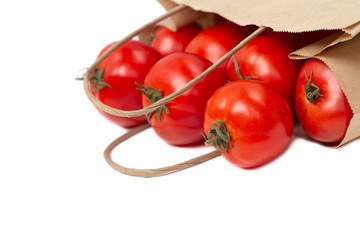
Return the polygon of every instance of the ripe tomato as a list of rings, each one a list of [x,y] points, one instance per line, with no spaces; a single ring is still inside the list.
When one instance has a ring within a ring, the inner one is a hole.
[[[107,62],[113,62],[117,61],[121,58],[121,54],[119,50],[117,50],[112,53],[100,63],[98,68],[104,69],[105,66]],[[117,42],[112,42],[103,48],[98,55],[97,59],[98,58],[102,55],[112,46]]]
[[[244,39],[246,36],[243,35],[242,32],[228,24],[221,24],[205,29],[200,32],[190,41],[185,50],[185,52],[192,53],[202,56],[208,59],[213,63],[220,59],[224,55]],[[225,72],[228,60],[219,67],[219,69]]]
[[[206,144],[214,146],[220,150],[222,155],[229,161],[239,167],[244,168],[253,168],[265,164],[280,154],[287,146],[291,138],[293,130],[293,116],[290,107],[284,98],[276,91],[267,85],[255,80],[238,80],[227,84],[216,91],[208,101],[205,111],[204,124],[204,130],[207,134],[207,139]]]
[[[167,142],[174,145],[186,145],[198,142],[203,139],[201,134],[203,130],[202,127],[204,111],[207,100],[215,90],[226,83],[226,79],[223,73],[216,68],[215,70],[187,91],[168,103],[163,107],[157,110],[157,114],[150,114],[150,123],[157,135]],[[140,91],[147,95],[152,95],[152,101],[147,96],[143,95],[143,106],[145,107],[162,98],[176,91],[209,67],[212,63],[203,57],[187,53],[174,53],[163,58],[155,64],[146,77],[144,83],[145,87]]]
[[[175,31],[173,31],[163,26],[158,26],[155,31],[154,35],[151,41],[151,46],[159,52],[164,56],[177,52],[184,52],[187,45],[190,41],[196,34],[202,30],[202,29],[199,25],[195,23],[191,23],[182,27]]]
[[[253,76],[272,87],[281,93],[288,102],[293,112],[295,108],[295,92],[297,77],[303,61],[293,60],[287,56],[294,50],[287,43],[275,38],[267,36],[259,36],[254,39],[237,52],[235,55],[240,71],[243,76]],[[226,73],[229,80],[237,80],[238,78],[235,68],[233,59],[230,57]]]
[[[296,91],[296,112],[299,122],[306,133],[312,138],[319,141],[333,143],[342,141],[344,137],[353,113],[344,93],[330,68],[323,62],[317,59],[309,59],[303,66],[299,74]]]
[[[138,41],[131,40],[119,48],[104,60],[95,71],[95,76],[90,80],[92,80],[91,84],[93,88],[92,92],[96,98],[106,105],[122,110],[134,110],[142,108],[142,96],[140,92],[136,90],[135,82],[143,83],[145,76],[153,65],[162,57],[160,53],[148,46]],[[115,116],[107,113],[102,110],[98,109],[101,114],[112,122],[122,127],[132,127],[142,123],[146,122],[146,117],[143,116],[131,118]],[[104,48],[99,55],[100,55],[114,43],[112,43]]]

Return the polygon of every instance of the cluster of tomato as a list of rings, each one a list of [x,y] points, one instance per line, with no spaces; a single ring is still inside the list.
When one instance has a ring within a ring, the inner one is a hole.
[[[352,116],[352,110],[333,73],[322,61],[313,59],[306,61],[291,60],[288,55],[296,49],[332,33],[328,31],[295,34],[279,33],[268,30],[261,35],[255,38],[225,62],[190,89],[160,108],[146,116],[130,118],[114,116],[98,109],[104,116],[121,127],[130,128],[148,121],[158,136],[173,145],[188,145],[202,141],[219,149],[224,157],[237,166],[244,168],[251,168],[259,166],[273,159],[287,147],[293,133],[294,121],[297,119],[307,134],[318,141],[327,142],[338,142],[343,139]],[[95,71],[90,81],[94,96],[103,103],[111,107],[123,110],[136,110],[147,106],[176,91],[207,69],[254,30],[254,26],[242,27],[228,21],[224,20],[217,25],[203,29],[194,22],[175,31],[160,26],[154,31],[151,43],[146,44],[137,40],[130,40],[106,58]],[[113,43],[101,50],[100,57]]]

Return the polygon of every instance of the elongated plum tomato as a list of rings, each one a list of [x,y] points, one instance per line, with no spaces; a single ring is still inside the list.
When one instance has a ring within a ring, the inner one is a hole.
[[[158,26],[155,31],[153,38],[151,41],[151,46],[159,52],[164,56],[177,52],[184,52],[187,45],[197,33],[203,29],[199,25],[195,23],[191,23],[180,28],[175,31],[173,31],[163,26]]]
[[[299,74],[296,91],[296,111],[297,117],[304,131],[313,139],[323,142],[334,143],[342,141],[344,137],[353,114],[352,110],[334,74],[328,66],[323,61],[316,59],[309,59],[303,66]]]
[[[226,83],[226,78],[220,70],[216,69],[204,78],[194,86],[168,103],[163,107],[150,114],[150,124],[158,136],[170,144],[177,145],[186,145],[195,143],[202,140],[204,111],[207,101],[214,91]],[[203,57],[187,53],[175,53],[165,57],[156,63],[149,72],[145,79],[142,91],[145,93],[143,97],[143,106],[145,107],[170,94],[178,90],[191,80],[211,66],[211,62]]]
[[[251,41],[238,51],[235,55],[241,73],[245,76],[252,76],[257,77],[257,79],[269,85],[282,94],[288,102],[293,112],[295,112],[295,92],[297,79],[299,71],[304,61],[294,60],[290,59],[288,56],[294,49],[290,47],[287,43],[275,38],[268,36],[259,36]],[[229,80],[237,80],[238,78],[235,68],[233,58],[231,58],[228,64],[226,74]]]
[[[283,152],[289,143],[293,130],[293,115],[287,101],[276,91],[267,85],[255,80],[238,80],[227,84],[216,91],[208,101],[205,111],[204,124],[204,130],[207,134],[206,144],[216,147],[226,159],[235,165],[242,168],[253,168],[265,164]]]
[[[189,43],[186,48],[185,52],[196,54],[204,57],[208,59],[213,63],[220,59],[224,55],[244,39],[245,37],[239,29],[228,24],[222,24],[207,28],[198,33]],[[227,65],[228,60],[219,67],[221,71],[225,72]]]
[[[131,40],[119,48],[104,60],[95,71],[95,78],[93,78],[91,82],[93,95],[104,104],[117,109],[124,110],[136,110],[142,108],[142,94],[136,90],[135,82],[143,83],[146,75],[150,69],[158,60],[162,58],[161,54],[152,48],[138,41]],[[107,113],[102,110],[97,108],[100,113],[106,118],[117,125],[127,128],[146,122],[146,117],[142,116],[130,118],[115,116]],[[111,43],[100,52],[99,56],[105,52],[105,51],[115,43]]]

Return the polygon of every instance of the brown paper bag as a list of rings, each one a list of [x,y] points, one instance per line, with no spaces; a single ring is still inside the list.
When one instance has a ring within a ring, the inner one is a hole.
[[[360,0],[354,0],[345,2],[336,0],[305,0],[299,1],[277,0],[267,1],[261,0],[158,0],[167,10],[179,4],[183,4],[190,7],[195,10],[208,13],[215,13],[223,17],[240,25],[253,25],[270,27],[276,31],[297,32],[301,32],[319,30],[331,30],[342,29],[344,34],[340,40],[348,40],[352,38],[360,32]],[[199,15],[193,13],[189,15],[188,12],[182,12],[172,19],[171,26],[173,27],[195,20]],[[167,20],[169,25],[170,20]]]
[[[360,67],[360,33],[360,7],[360,0],[356,0],[349,3],[343,4],[333,0],[319,0],[315,3],[311,0],[304,0],[300,3],[289,2],[284,0],[274,0],[265,3],[261,0],[252,1],[248,0],[172,0],[158,0],[168,11],[163,15],[146,24],[113,45],[90,66],[84,76],[84,90],[90,101],[97,107],[110,114],[125,117],[135,117],[149,113],[164,105],[186,91],[229,58],[242,47],[269,27],[276,31],[299,32],[319,30],[342,30],[319,41],[306,46],[290,54],[289,58],[298,59],[317,58],[323,60],[333,71],[349,102],[354,114],[344,139],[338,146],[342,145],[360,136]],[[90,75],[106,57],[127,41],[142,33],[144,37],[147,32],[157,24],[165,25],[174,30],[179,27],[194,21],[200,22],[204,26],[214,24],[217,16],[223,17],[240,25],[256,25],[260,27],[217,61],[209,68],[180,89],[147,107],[138,110],[126,111],[109,107],[94,97],[90,90],[89,83]],[[178,164],[156,169],[134,169],[124,167],[114,162],[111,158],[111,151],[122,142],[147,128],[149,124],[144,124],[132,129],[112,142],[107,148],[104,153],[105,158],[112,168],[118,171],[129,175],[145,177],[152,177],[172,173],[202,163],[220,155],[220,151],[214,151]]]
[[[313,47],[303,48],[291,54],[291,57],[295,59],[302,59],[312,57],[320,59],[326,63],[334,73],[337,79],[349,102],[354,114],[347,130],[345,137],[339,146],[344,144],[360,136],[360,35],[356,35],[352,40],[344,42],[335,46],[329,47],[319,53],[314,55],[312,51]]]
[[[350,104],[354,114],[344,139],[339,145],[340,146],[360,136],[360,41],[360,36],[357,35],[360,31],[360,0],[348,1],[345,3],[341,1],[331,0],[305,0],[301,1],[273,0],[271,1],[253,0],[157,0],[168,9],[178,4],[182,4],[188,6],[193,9],[188,12],[181,12],[177,14],[175,18],[168,19],[168,21],[162,23],[174,29],[195,20],[208,13],[217,14],[242,26],[249,25],[253,25],[270,27],[275,31],[284,31],[293,33],[320,30],[342,30],[337,33],[321,40],[304,47],[290,54],[289,58],[298,59],[317,58],[323,60],[330,68],[334,73]]]

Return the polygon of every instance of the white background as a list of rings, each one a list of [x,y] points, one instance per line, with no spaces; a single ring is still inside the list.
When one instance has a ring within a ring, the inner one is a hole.
[[[148,179],[124,175],[112,169],[103,158],[103,151],[111,141],[125,132],[101,117],[84,94],[82,83],[74,80],[79,70],[90,65],[104,45],[121,38],[146,22],[163,13],[164,9],[154,0],[110,1],[35,1],[7,1],[0,4],[2,10],[0,15],[1,33],[0,43],[1,79],[0,102],[1,106],[0,129],[0,239],[200,239],[360,239],[359,152],[360,140],[354,141],[340,149],[332,149],[302,138],[294,137],[287,151],[268,165],[252,171],[236,168],[220,157],[187,170],[170,175]],[[212,150],[204,147],[190,148],[176,148],[163,143],[150,129],[115,149],[113,157],[116,161],[129,167],[151,168],[173,164]]]

